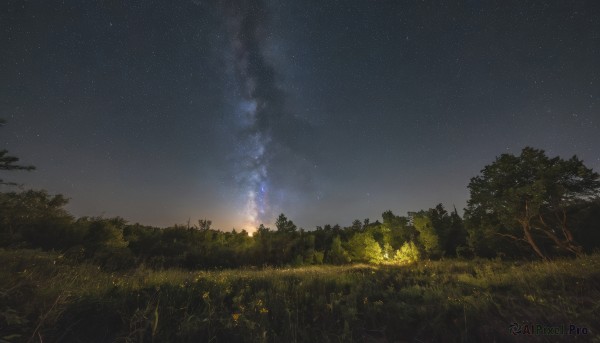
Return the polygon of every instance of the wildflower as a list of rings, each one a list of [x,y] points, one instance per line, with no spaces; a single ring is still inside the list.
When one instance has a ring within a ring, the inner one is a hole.
[[[261,307],[259,311],[261,314],[265,314],[269,312],[268,309],[267,309],[263,307],[262,308]]]
[[[240,313],[234,313],[233,312],[232,317],[235,322],[237,322],[240,316]]]
[[[210,296],[208,291],[207,291],[203,293],[202,297],[205,301],[209,300],[209,296]]]

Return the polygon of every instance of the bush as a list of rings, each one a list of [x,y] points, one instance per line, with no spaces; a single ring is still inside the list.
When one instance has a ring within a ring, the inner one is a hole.
[[[415,244],[411,241],[404,243],[400,249],[396,250],[395,257],[394,255],[394,260],[401,263],[410,263],[418,261],[420,258],[420,253],[418,249]]]
[[[98,249],[94,255],[93,259],[94,263],[98,264],[105,270],[110,271],[114,271],[130,269],[134,268],[136,264],[135,256],[133,254],[128,248],[124,247],[109,247],[111,246]]]

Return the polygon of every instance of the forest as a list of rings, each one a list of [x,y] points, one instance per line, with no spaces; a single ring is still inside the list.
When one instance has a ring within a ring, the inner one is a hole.
[[[0,342],[76,342],[259,341],[264,342],[295,341],[475,341],[492,336],[503,342],[523,334],[528,341],[554,341],[553,335],[585,335],[596,339],[600,314],[600,222],[599,175],[577,158],[548,157],[544,151],[526,146],[519,155],[503,154],[469,181],[470,198],[462,217],[456,208],[448,209],[442,204],[400,215],[386,209],[376,221],[355,219],[349,227],[327,224],[310,229],[299,228],[284,213],[278,216],[274,229],[260,225],[252,236],[245,231],[221,231],[212,228],[210,219],[163,228],[133,224],[122,218],[75,217],[64,209],[69,200],[63,195],[19,187],[3,180],[5,191],[0,194]],[[35,167],[19,165],[18,159],[4,150],[0,152],[1,171],[31,170]]]

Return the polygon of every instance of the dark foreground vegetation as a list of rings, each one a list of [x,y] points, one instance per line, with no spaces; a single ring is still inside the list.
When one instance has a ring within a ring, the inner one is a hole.
[[[378,265],[312,266],[287,269],[279,268],[196,271],[177,269],[154,270],[143,267],[121,272],[107,272],[90,263],[78,263],[58,253],[24,250],[1,250],[0,255],[0,274],[2,339],[6,341],[81,342],[361,342],[466,342],[501,341],[544,342],[569,341],[598,341],[600,310],[600,255],[594,254],[574,259],[561,259],[551,262],[525,262],[482,259],[465,260],[423,261],[405,265]],[[541,325],[555,327],[573,325],[586,331],[588,335],[511,335],[509,328],[515,321],[521,325]]]

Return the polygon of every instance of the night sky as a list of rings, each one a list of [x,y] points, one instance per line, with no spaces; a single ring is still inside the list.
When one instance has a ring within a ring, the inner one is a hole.
[[[398,1],[394,0],[294,1],[149,1],[6,1],[0,5],[0,117],[8,121],[0,131],[0,146],[38,169],[32,172],[3,172],[0,178],[70,197],[68,208],[75,216],[123,216],[127,221],[163,227],[203,218],[212,219],[214,228],[253,230],[261,222],[270,226],[281,211],[306,230],[325,224],[349,225],[353,219],[377,219],[389,208],[397,214],[433,207],[438,203],[465,208],[469,180],[501,153],[518,153],[527,145],[546,150],[549,156],[571,157],[575,153],[596,171],[600,170],[600,1]]]

